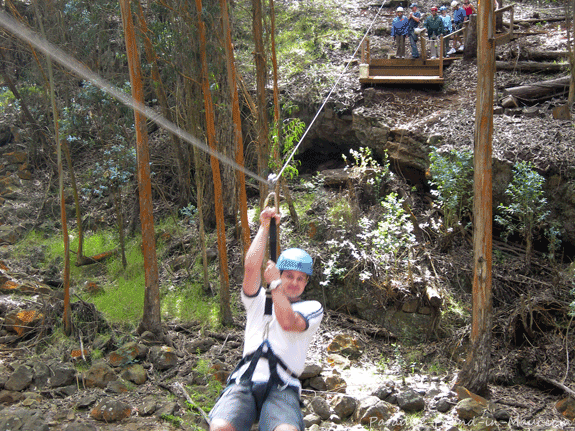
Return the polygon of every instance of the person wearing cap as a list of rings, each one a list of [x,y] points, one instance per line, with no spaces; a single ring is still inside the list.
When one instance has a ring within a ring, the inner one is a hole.
[[[431,14],[426,19],[424,23],[424,27],[426,28],[428,36],[430,40],[430,58],[433,59],[437,58],[439,49],[438,48],[438,39],[443,33],[444,28],[442,18],[437,14],[438,8],[434,6],[430,8]]]
[[[459,6],[459,2],[457,0],[453,0],[451,4],[453,11],[453,30],[455,31],[461,29],[466,16],[465,10]],[[452,50],[449,51],[448,54],[454,54],[458,50],[463,51],[464,46],[461,43],[460,36],[456,34],[453,38],[453,45]]]
[[[267,208],[260,214],[260,227],[246,255],[241,297],[246,310],[245,340],[242,358],[228,379],[228,383],[209,415],[211,431],[249,431],[254,423],[259,420],[259,430],[305,431],[300,404],[301,384],[298,377],[303,371],[309,345],[321,322],[323,315],[322,305],[316,300],[303,301],[301,297],[313,272],[313,261],[310,255],[302,249],[292,248],[283,251],[275,263],[271,260],[267,261],[263,274],[267,288],[261,285],[261,272],[272,218],[279,224],[280,217],[274,208]]]
[[[440,16],[443,21],[443,25],[444,29],[443,32],[444,36],[444,52],[447,57],[450,55],[448,53],[449,49],[449,38],[445,37],[452,32],[452,23],[450,15],[447,14],[447,7],[442,5],[439,9],[440,13]]]
[[[410,6],[411,11],[408,20],[409,27],[408,28],[408,34],[410,42],[411,48],[412,58],[419,58],[419,52],[417,47],[418,33],[415,32],[415,30],[419,25],[421,18],[421,13],[417,10],[418,6],[416,3],[412,3]]]
[[[396,10],[397,15],[392,22],[391,35],[396,43],[397,47],[396,54],[396,58],[405,58],[405,39],[408,34],[409,28],[408,20],[403,14],[403,7],[399,6]]]

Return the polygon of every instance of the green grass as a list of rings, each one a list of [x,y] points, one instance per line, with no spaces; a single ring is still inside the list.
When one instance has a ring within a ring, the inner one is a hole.
[[[91,294],[78,290],[83,300],[94,303],[97,309],[102,312],[109,323],[134,327],[141,321],[144,306],[145,284],[144,261],[140,246],[142,237],[138,236],[126,240],[126,253],[127,267],[123,268],[119,254],[101,263],[75,267],[75,252],[78,246],[78,240],[76,231],[70,231],[70,248],[71,252],[70,281],[72,287],[83,286],[86,281],[93,281],[103,288],[102,292]],[[184,321],[196,320],[212,328],[218,326],[219,312],[218,298],[206,298],[201,283],[189,281],[176,286],[168,279],[162,279],[160,283],[161,309],[162,319]],[[63,271],[64,244],[61,234],[49,235],[40,231],[31,231],[13,249],[13,258],[25,258],[32,249],[39,249],[42,261],[33,262],[39,267],[45,268],[51,265],[59,271]],[[112,228],[86,234],[84,238],[84,256],[90,256],[118,248],[119,244],[117,232]],[[176,219],[169,219],[158,223],[156,230],[177,235]],[[194,280],[202,279],[194,275],[201,274],[201,261],[190,271]],[[157,255],[160,257],[165,246],[162,241],[157,240]],[[218,275],[217,270],[211,268],[210,278],[214,283]]]
[[[205,323],[211,327],[217,327],[219,320],[219,305],[216,299],[205,297],[201,284],[189,282],[185,284],[183,288],[177,289],[172,287],[163,289],[167,291],[161,299],[161,305],[162,317],[182,321],[198,320]]]

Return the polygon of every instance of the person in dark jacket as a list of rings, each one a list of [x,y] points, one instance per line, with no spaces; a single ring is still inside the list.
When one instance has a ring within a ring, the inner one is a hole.
[[[433,59],[437,58],[439,50],[438,40],[443,33],[444,29],[443,23],[443,19],[437,14],[438,8],[434,6],[430,8],[431,14],[426,19],[424,25],[427,31],[428,37],[430,41],[430,58]]]
[[[409,27],[408,28],[408,36],[410,41],[412,56],[412,58],[419,58],[419,52],[417,47],[418,33],[416,30],[419,25],[421,18],[421,13],[417,10],[418,6],[415,2],[410,5],[411,11],[408,18]]]

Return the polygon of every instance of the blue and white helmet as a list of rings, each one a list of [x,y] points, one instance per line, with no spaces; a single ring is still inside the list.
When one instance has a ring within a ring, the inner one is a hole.
[[[291,248],[283,251],[278,258],[276,265],[280,271],[287,270],[294,270],[303,272],[308,275],[311,276],[313,272],[313,260],[309,254],[303,250],[298,248]]]

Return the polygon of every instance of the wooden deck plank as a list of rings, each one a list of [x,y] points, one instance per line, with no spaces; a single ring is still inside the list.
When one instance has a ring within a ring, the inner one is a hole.
[[[369,75],[372,76],[439,76],[439,67],[417,68],[413,67],[407,68],[381,68],[379,67],[375,68],[369,67]]]
[[[370,76],[367,78],[360,78],[360,83],[365,84],[390,84],[394,83],[399,84],[408,84],[412,83],[419,84],[443,84],[445,79],[438,76]]]

